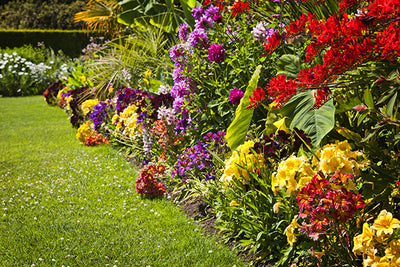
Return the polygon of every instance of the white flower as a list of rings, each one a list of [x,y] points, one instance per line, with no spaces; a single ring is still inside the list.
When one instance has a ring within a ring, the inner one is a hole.
[[[168,94],[170,90],[169,86],[165,85],[160,85],[159,90],[158,88],[158,93],[161,94]]]

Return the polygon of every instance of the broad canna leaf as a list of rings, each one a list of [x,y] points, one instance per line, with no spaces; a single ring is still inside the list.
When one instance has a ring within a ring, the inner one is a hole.
[[[314,100],[313,89],[308,91],[299,93],[290,99],[281,109],[282,114],[292,119],[290,126],[290,128],[297,128],[303,130],[312,141],[313,148],[318,148],[321,141],[334,127],[335,108],[332,100],[327,101],[321,108],[314,108],[315,98]]]
[[[235,115],[235,119],[230,125],[227,130],[226,137],[227,143],[231,150],[235,149],[244,142],[246,133],[248,131],[253,114],[253,109],[247,109],[250,101],[249,97],[252,93],[257,87],[261,69],[260,64],[256,69],[250,81],[245,93],[240,102],[236,110]]]

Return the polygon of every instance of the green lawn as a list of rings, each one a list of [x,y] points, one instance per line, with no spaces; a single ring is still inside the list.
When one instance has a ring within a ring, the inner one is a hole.
[[[0,266],[157,266],[244,266],[233,251],[217,243],[214,237],[205,236],[198,225],[188,218],[172,203],[164,199],[150,200],[141,198],[137,195],[134,182],[138,171],[109,146],[89,147],[81,145],[75,137],[75,130],[70,126],[67,116],[60,108],[48,106],[40,96],[19,98],[0,98]]]

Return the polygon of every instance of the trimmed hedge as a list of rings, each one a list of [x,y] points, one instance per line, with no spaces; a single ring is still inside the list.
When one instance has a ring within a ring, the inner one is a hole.
[[[3,48],[9,47],[10,48],[16,47],[20,47],[26,44],[30,44],[33,46],[37,46],[39,42],[44,42],[46,47],[51,47],[55,51],[61,50],[67,55],[71,57],[79,57],[83,48],[85,48],[88,43],[89,45],[89,37],[84,31],[80,30],[32,30],[34,29],[10,30],[0,29],[0,47]]]

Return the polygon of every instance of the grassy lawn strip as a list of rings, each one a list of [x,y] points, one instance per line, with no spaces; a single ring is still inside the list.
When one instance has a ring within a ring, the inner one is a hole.
[[[171,203],[165,199],[153,200],[142,199],[136,194],[134,182],[138,172],[109,146],[89,147],[80,145],[74,132],[61,108],[47,106],[40,96],[19,98],[0,98],[0,266],[176,266],[242,266],[234,252],[216,242],[215,238],[204,236],[198,225],[192,222]]]

